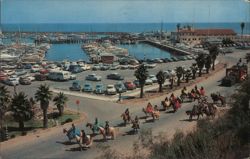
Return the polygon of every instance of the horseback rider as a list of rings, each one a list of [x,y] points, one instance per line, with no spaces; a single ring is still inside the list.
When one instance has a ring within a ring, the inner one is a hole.
[[[149,102],[147,106],[146,110],[148,113],[152,113],[153,111],[153,107],[151,103]]]
[[[198,88],[196,84],[194,89],[196,96],[200,96],[200,90],[199,92]]]
[[[170,97],[170,102],[173,106],[176,100],[176,98],[174,94],[172,93]]]
[[[156,104],[154,107],[154,111],[159,111],[158,106]]]
[[[130,115],[129,108],[126,109],[124,114],[128,117],[128,120],[132,119],[130,117]]]
[[[137,115],[134,120],[134,125],[135,123],[134,128],[136,126],[139,130],[140,128],[139,123],[139,119]]]
[[[107,136],[109,133],[109,121],[106,121],[105,124],[105,130]]]
[[[181,92],[183,94],[181,95],[187,96],[188,94],[187,89],[184,85],[184,87]]]
[[[200,89],[200,94],[201,96],[205,96],[205,90],[202,86]]]
[[[94,124],[92,130],[93,128],[93,132],[97,133],[99,129],[99,125],[100,127],[98,119],[96,116]]]

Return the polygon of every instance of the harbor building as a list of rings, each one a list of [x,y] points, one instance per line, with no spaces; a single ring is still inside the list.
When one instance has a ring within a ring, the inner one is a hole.
[[[185,43],[192,44],[200,44],[204,42],[209,42],[207,41],[214,43],[221,43],[223,39],[229,39],[233,41],[236,40],[237,36],[237,34],[234,30],[230,29],[198,29],[188,28],[184,28],[177,31],[171,33],[171,40],[175,42]]]

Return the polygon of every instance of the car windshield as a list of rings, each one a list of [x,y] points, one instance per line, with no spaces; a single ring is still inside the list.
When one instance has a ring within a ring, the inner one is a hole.
[[[107,86],[107,88],[111,89],[112,88],[114,87],[112,86]]]

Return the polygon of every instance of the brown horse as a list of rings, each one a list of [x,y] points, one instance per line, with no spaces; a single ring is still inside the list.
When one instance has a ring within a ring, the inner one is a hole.
[[[104,128],[100,126],[98,127],[99,129],[99,134],[100,134],[102,135],[104,140],[105,140],[109,137],[111,137],[112,140],[114,140],[116,136],[116,131],[114,127],[109,127],[107,133],[105,129],[106,128]],[[93,132],[94,137],[96,135],[93,129],[93,125],[92,123],[88,123],[87,122],[86,127],[89,127]]]
[[[200,105],[194,105],[192,109],[193,110],[190,110],[186,111],[186,114],[189,115],[189,120],[192,120],[193,116],[197,116],[197,120],[199,120],[199,117],[202,116],[203,116],[203,107]]]
[[[126,115],[128,114],[122,113],[121,116],[124,122],[125,127],[129,122],[130,124],[131,120],[130,116]]]
[[[218,111],[218,109],[217,105],[213,104],[214,103],[210,103],[206,105],[205,104],[203,111],[207,116],[208,117],[212,117],[212,119],[215,117]]]
[[[210,95],[212,99],[214,104],[216,104],[217,103],[218,105],[218,101],[220,101],[222,106],[224,106],[226,104],[226,100],[224,96],[222,96],[218,93],[211,93],[211,95]]]

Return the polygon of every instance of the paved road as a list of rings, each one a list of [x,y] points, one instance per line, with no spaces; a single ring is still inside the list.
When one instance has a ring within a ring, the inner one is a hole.
[[[1,152],[2,158],[33,158],[31,159],[38,158],[93,158],[100,154],[100,152],[96,147],[97,144],[104,144],[98,140],[100,138],[96,138],[96,141],[91,149],[81,152],[73,150],[79,145],[65,145],[61,143],[67,140],[65,136],[61,132],[62,129],[58,129],[49,135],[40,135],[40,137],[33,140],[29,142],[23,142],[17,146],[13,146],[12,148],[5,148],[3,144]],[[87,120],[92,122],[97,115],[101,121],[109,120],[113,126],[120,124],[122,121],[120,117],[121,112],[125,111],[125,108],[129,107],[132,114],[136,115],[143,116],[141,111],[142,107],[146,106],[147,101],[141,103],[137,103],[129,105],[121,105],[113,102],[96,100],[91,99],[81,98],[80,101],[81,104],[80,111],[87,112],[88,114],[88,118]],[[188,118],[186,117],[185,111],[191,108],[194,103],[185,103],[182,107],[178,112],[174,114],[161,112],[160,120],[153,123],[141,120],[142,125],[140,126],[143,128],[153,128],[153,133],[155,134],[159,132],[173,133],[176,129],[184,129],[192,124],[196,122],[188,122],[184,120]],[[119,132],[120,134],[115,141],[109,141],[107,144],[111,145],[113,149],[114,148],[119,150],[128,151],[132,146],[133,142],[137,139],[137,135],[126,135],[126,132],[128,132],[132,129],[128,126],[126,127],[119,127]],[[224,75],[226,71],[219,71],[216,75],[209,78],[204,82],[202,84],[205,88],[208,94],[212,92],[220,91],[224,95],[230,95],[235,90],[231,88],[217,86],[221,83],[219,81]],[[234,62],[235,63],[242,54],[232,54],[227,56],[226,58],[230,63]],[[79,97],[70,96],[69,107],[76,109],[74,102]],[[158,97],[160,98],[155,98],[149,101],[153,104],[158,104],[165,97]],[[87,129],[83,126],[86,122],[84,122],[76,127]]]

